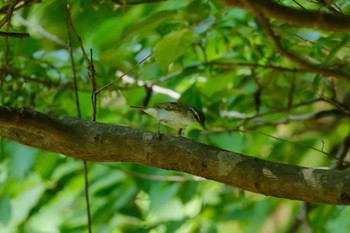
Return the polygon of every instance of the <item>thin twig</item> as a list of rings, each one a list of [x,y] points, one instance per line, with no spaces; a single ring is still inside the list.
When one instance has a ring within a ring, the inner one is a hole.
[[[150,102],[153,91],[153,87],[151,85],[145,84],[144,86],[146,94],[142,102],[143,102],[143,106],[145,107],[148,106],[149,102]]]
[[[343,14],[340,8],[336,4],[334,1],[330,1],[328,2],[324,0],[317,0],[318,3],[322,6],[326,8],[332,13],[334,14],[343,15]],[[335,7],[332,6],[333,3]]]
[[[7,10],[5,15],[0,21],[0,27],[1,29],[3,25],[11,19],[13,12],[16,6],[19,1],[20,0],[15,0],[11,2]]]
[[[294,3],[298,5],[298,6],[304,10],[308,10],[307,9],[295,0],[293,0]]]
[[[96,95],[98,94],[102,91],[110,86],[114,83],[122,78],[134,69],[135,69],[135,66],[134,66],[130,68],[126,71],[120,76],[113,80],[109,83],[102,87],[96,91]],[[137,65],[140,65],[141,64],[153,55],[151,52],[150,54],[140,61]]]
[[[17,3],[12,11],[17,10],[30,4],[35,3],[41,2],[41,0],[21,0],[23,1],[18,1],[18,5]],[[0,14],[6,14],[8,10],[12,5],[12,2],[5,5],[0,8]],[[9,2],[11,1],[6,1]]]
[[[333,14],[324,11],[316,10],[309,10],[307,11],[286,5],[280,2],[287,2],[285,1],[263,0],[223,0],[226,4],[244,9],[250,11],[254,12],[249,5],[254,5],[265,17],[270,18],[274,18],[278,22],[291,25],[302,27],[307,27],[317,29],[325,30],[335,32],[348,32],[350,28],[350,16],[347,15]],[[248,6],[247,1],[249,4]]]
[[[66,18],[66,22],[68,42],[68,47],[70,58],[72,71],[73,77],[73,83],[75,96],[75,100],[77,112],[78,117],[81,118],[81,113],[79,97],[78,92],[78,83],[77,81],[76,68],[73,53],[72,41],[71,37],[71,33],[68,20],[68,15]],[[67,14],[70,14],[69,7],[67,3],[66,11],[67,9]]]
[[[0,36],[3,37],[7,37],[22,38],[28,37],[30,36],[29,33],[24,33],[8,32],[4,32],[0,31]]]
[[[323,150],[323,145],[321,149],[311,146],[296,142],[280,138],[263,132],[255,130],[247,129],[233,128],[235,129],[223,130],[218,131],[220,130],[208,132],[204,133],[207,134],[215,134],[222,133],[237,132],[250,133],[248,132],[260,134],[264,136],[272,138],[272,139],[288,143],[301,147],[306,148],[304,149],[309,149],[313,150],[333,159],[338,161],[340,159],[333,155],[328,153]],[[341,161],[345,164],[350,164],[349,162],[343,161]]]
[[[68,48],[70,56],[71,63],[73,75],[74,85],[74,90],[76,103],[77,113],[79,118],[81,118],[81,112],[79,100],[78,89],[78,85],[75,64],[74,60],[73,51],[71,37],[71,30],[75,31],[76,32],[73,25],[70,14],[70,11],[68,3],[66,4],[66,8],[67,14],[66,21],[68,36]],[[86,203],[87,207],[88,231],[90,233],[92,233],[91,209],[90,207],[89,190],[88,170],[88,166],[87,161],[83,160],[84,174],[85,196]],[[93,66],[92,53],[91,54],[91,65],[89,61],[89,76],[92,75],[91,80],[95,80]],[[95,122],[96,118],[96,112],[94,112],[93,119]],[[97,84],[93,85],[93,92],[94,94],[94,89],[96,85]],[[93,72],[91,72],[90,68],[91,70],[92,68]],[[79,35],[78,38],[80,38]],[[85,51],[83,48],[82,49]]]
[[[259,68],[270,69],[283,72],[307,72],[306,70],[291,68],[284,67],[271,65],[262,65],[253,63],[241,62],[225,62],[217,61],[213,60],[215,61],[209,61],[204,63],[200,63],[192,65],[185,67],[181,70],[164,76],[152,81],[148,82],[151,86],[158,83],[162,83],[166,81],[172,80],[178,77],[183,77],[184,74],[189,73],[187,74],[198,73],[200,69],[204,69],[204,66],[217,66],[222,67],[226,69],[232,69],[236,67],[242,66],[255,68]]]
[[[280,138],[263,132],[254,130],[246,129],[234,129],[234,131],[245,132],[251,132],[263,135],[264,136],[272,138],[276,140],[288,143],[293,144],[297,146],[302,147],[306,149],[310,149],[325,155],[333,158],[334,159],[338,159],[334,156],[333,156],[326,152],[322,150],[311,146],[296,142]]]
[[[92,229],[91,212],[89,196],[89,188],[88,171],[88,166],[87,161],[83,160],[84,170],[84,174],[85,196],[87,206],[87,210],[88,226],[88,232],[91,233],[92,233]]]
[[[114,0],[115,3],[122,6],[123,8],[128,5],[132,5],[147,4],[152,3],[163,2],[166,0],[142,0],[130,2],[128,2],[124,0]]]
[[[223,117],[229,117],[232,115],[236,116],[237,115],[241,116],[237,119],[250,120],[252,120],[265,116],[279,113],[289,111],[287,110],[295,109],[300,107],[309,105],[317,102],[324,101],[324,100],[320,98],[310,100],[301,102],[294,105],[289,109],[284,107],[282,108],[272,110],[262,113],[256,114],[252,116],[248,116],[245,114],[234,112],[234,114],[230,114],[230,112],[227,112],[227,111],[220,115]],[[235,117],[230,117],[233,118]]]
[[[257,89],[254,93],[254,97],[255,111],[256,111],[255,115],[259,114],[261,105],[261,95],[263,90],[263,86],[258,78],[256,77],[255,70],[252,70],[252,75],[256,84],[258,88]]]
[[[88,56],[84,48],[81,38],[78,33],[74,26],[74,25],[71,18],[70,14],[68,14],[67,17],[67,19],[69,26],[73,33],[76,38],[77,38],[78,42],[78,43],[83,54],[84,59],[86,63],[87,63],[89,67],[90,65],[90,61]]]
[[[253,129],[264,126],[274,126],[279,125],[286,124],[290,122],[303,121],[315,119],[320,119],[324,117],[332,116],[339,117],[350,117],[342,111],[338,109],[333,109],[329,110],[324,110],[319,112],[313,113],[315,112],[296,115],[288,115],[287,117],[274,121],[265,121],[261,119],[261,115],[256,115],[252,117],[246,116],[245,114],[238,112],[225,112],[220,115],[223,117],[242,120],[244,121],[239,127],[246,125],[248,121],[252,121],[256,123],[255,125],[249,127],[249,129]]]
[[[93,114],[92,119],[94,121],[96,121],[96,113],[97,115],[96,108],[96,85],[95,70],[93,62],[93,53],[91,47],[90,49],[90,59],[91,57],[89,64],[90,64],[88,68],[89,72],[89,76],[92,83],[92,97],[91,95],[92,101]],[[84,170],[85,190],[87,207],[88,219],[88,223],[89,233],[93,232],[92,231],[91,220],[91,214],[89,197],[89,193],[88,174],[88,166],[87,161],[84,160]]]
[[[306,72],[306,70],[291,68],[284,67],[272,65],[263,65],[254,63],[242,62],[226,62],[214,61],[210,61],[206,63],[202,63],[205,65],[213,65],[220,66],[231,69],[236,67],[243,66],[249,67],[258,68],[270,69],[285,72]]]
[[[7,36],[4,38],[5,56],[5,68],[6,72],[3,73],[0,80],[0,85],[2,85],[8,73],[7,70],[9,70],[10,66],[10,55],[9,40]],[[5,16],[1,21],[0,24],[0,29],[6,22],[10,22],[7,25],[6,32],[4,33],[9,33],[9,32],[11,25],[11,19],[13,11],[14,8],[17,3],[17,1],[13,1],[12,4],[7,11],[6,15]]]
[[[330,104],[331,104],[336,107],[344,113],[344,114],[349,115],[350,115],[350,109],[347,108],[333,98],[328,98],[322,95],[320,95],[320,99],[321,99],[326,102]]]
[[[344,139],[342,144],[339,147],[337,152],[335,156],[338,158],[337,162],[334,164],[333,169],[344,169],[345,167],[349,166],[349,163],[346,163],[345,160],[347,155],[348,155],[350,147],[350,134],[348,134]],[[344,162],[347,165],[347,166],[344,166]]]
[[[256,133],[273,139],[276,140],[292,144],[307,149],[313,150],[329,157],[332,157],[333,159],[337,159],[336,157],[322,150],[315,147],[292,141],[277,137],[270,134],[265,133],[254,129],[241,129],[238,127],[237,127],[233,129],[218,130],[212,131],[208,131],[203,134],[207,135],[211,134],[228,133],[233,132],[252,133]]]
[[[271,40],[275,46],[278,52],[300,67],[311,72],[328,76],[333,76],[350,82],[350,74],[346,73],[341,70],[324,67],[318,66],[320,65],[309,63],[311,62],[303,58],[302,58],[295,54],[286,50],[282,45],[279,38],[272,29],[268,21],[255,6],[255,5],[250,3],[248,0],[244,0],[244,2],[254,13],[259,21],[262,27]]]
[[[93,113],[92,120],[95,121],[96,121],[97,107],[97,96],[96,87],[97,87],[96,83],[96,79],[95,75],[96,73],[93,62],[93,52],[91,48],[90,49],[90,63],[88,68],[89,70],[89,77],[91,81],[92,85],[92,93],[91,97],[92,103]]]
[[[291,85],[289,90],[288,97],[287,109],[290,110],[292,108],[294,99],[293,97],[294,97],[295,84],[295,80],[294,77],[291,81]]]
[[[298,229],[302,227],[303,231],[301,232],[309,233],[313,233],[313,231],[311,227],[308,219],[308,215],[311,211],[316,205],[309,203],[304,202],[300,202],[300,206],[298,214],[294,217],[294,220],[292,224],[285,232],[286,233],[293,233],[298,232]]]
[[[260,124],[255,126],[243,129],[239,126],[234,129],[229,130],[211,131],[206,132],[205,134],[215,134],[219,133],[236,131],[243,132],[252,132],[256,133],[281,141],[294,144],[295,145],[309,149],[311,149],[328,156],[338,161],[344,164],[350,164],[337,156],[328,153],[323,150],[324,144],[321,149],[299,143],[284,139],[273,136],[260,131],[256,131],[256,127],[266,126],[270,125],[274,125],[285,124],[291,121],[300,121],[312,119],[318,119],[323,117],[332,116],[347,116],[341,110],[337,109],[333,109],[331,110],[326,110],[319,112],[292,116],[292,115],[280,120],[272,122],[260,122]],[[239,119],[243,119],[245,123],[249,120],[254,119],[250,117],[244,117],[245,114],[235,113],[235,115],[240,116]],[[253,117],[256,118],[256,116]]]

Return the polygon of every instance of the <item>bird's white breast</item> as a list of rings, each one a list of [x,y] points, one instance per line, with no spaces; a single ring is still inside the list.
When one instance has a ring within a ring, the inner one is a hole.
[[[193,123],[193,121],[192,117],[186,116],[184,116],[181,112],[175,111],[169,111],[162,109],[158,109],[158,119],[164,124],[177,129],[184,128]]]

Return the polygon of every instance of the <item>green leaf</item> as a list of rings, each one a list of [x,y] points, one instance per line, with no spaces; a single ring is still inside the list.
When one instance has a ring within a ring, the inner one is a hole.
[[[33,174],[26,177],[26,180],[22,184],[23,187],[27,187],[22,192],[18,193],[17,197],[12,198],[11,204],[12,207],[11,224],[17,225],[25,221],[30,216],[32,208],[37,205],[42,195],[45,190],[45,186],[37,175]]]
[[[6,223],[10,220],[11,216],[11,208],[10,197],[8,196],[6,196],[0,200],[0,223],[6,225]]]
[[[154,57],[156,61],[162,69],[167,69],[169,65],[182,55],[189,49],[191,45],[195,35],[193,31],[186,28],[178,31],[173,32],[167,35],[160,41],[156,44],[155,49]]]
[[[8,143],[8,148],[10,172],[10,177],[15,177],[24,178],[30,170],[35,160],[36,156],[37,150],[33,148],[21,145],[11,142],[12,143]]]
[[[242,136],[237,133],[223,133],[221,134],[211,135],[207,138],[210,140],[211,144],[216,146],[220,148],[232,151],[239,152],[244,148],[244,144],[242,140]]]
[[[216,21],[216,17],[212,16],[209,17],[201,22],[200,24],[195,27],[196,34],[197,33],[203,33],[207,31],[215,22]]]
[[[179,188],[179,183],[167,184],[169,183],[157,183],[152,186],[149,194],[151,199],[151,209],[156,211],[162,209],[164,205],[170,201],[175,195]]]
[[[189,105],[198,108],[200,111],[202,107],[201,94],[201,92],[199,88],[197,86],[195,82],[194,84],[189,87],[188,89],[183,92],[180,99],[179,98],[179,102],[181,102],[189,104]]]
[[[147,36],[153,32],[154,33],[158,26],[164,23],[174,19],[175,13],[174,11],[162,11],[150,16],[145,19],[126,28],[123,32],[123,43],[127,42],[131,40],[135,37],[141,38]]]

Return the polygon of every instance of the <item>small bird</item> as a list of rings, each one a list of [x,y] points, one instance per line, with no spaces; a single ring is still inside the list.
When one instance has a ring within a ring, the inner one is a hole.
[[[151,107],[144,107],[130,106],[130,108],[144,112],[149,115],[157,119],[158,120],[157,131],[157,137],[160,138],[160,123],[168,126],[179,130],[178,132],[180,136],[182,131],[186,127],[197,128],[203,130],[204,128],[205,117],[204,117],[203,113],[188,105],[183,103],[171,102],[160,103],[155,105]]]

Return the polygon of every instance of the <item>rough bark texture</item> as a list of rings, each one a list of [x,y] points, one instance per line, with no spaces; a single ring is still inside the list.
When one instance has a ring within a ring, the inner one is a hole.
[[[266,161],[240,154],[201,144],[182,137],[171,137],[163,135],[160,140],[156,139],[153,133],[127,127],[106,124],[83,120],[72,117],[68,117],[61,119],[56,119],[41,113],[26,109],[0,107],[0,136],[40,149],[64,154],[68,156],[95,162],[123,161],[134,162],[161,168],[181,171],[238,187],[249,191],[277,197],[313,202],[336,204],[350,204],[350,172],[342,170],[328,170],[307,168]]]
[[[323,11],[313,11],[298,9],[282,5],[271,0],[224,0],[225,3],[231,6],[238,7],[250,11],[249,5],[253,5],[258,8],[264,16],[269,18],[273,18],[282,23],[298,26],[332,31],[350,31],[350,16],[347,15],[327,13]]]

